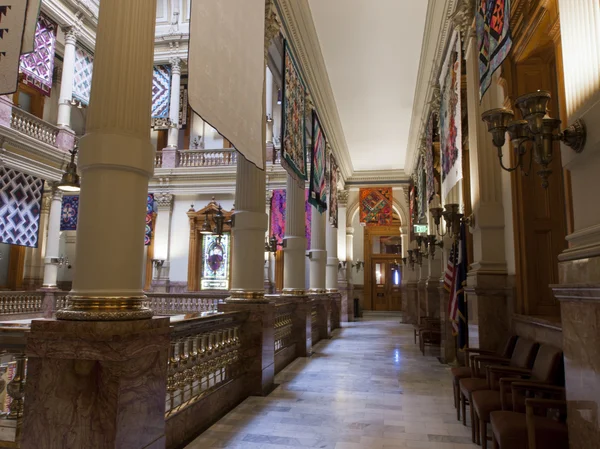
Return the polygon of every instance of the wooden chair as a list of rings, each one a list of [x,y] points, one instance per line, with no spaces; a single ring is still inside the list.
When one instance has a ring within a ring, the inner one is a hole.
[[[460,415],[461,407],[461,399],[459,383],[460,379],[474,377],[472,365],[475,363],[474,358],[477,356],[484,356],[500,357],[509,361],[519,336],[511,335],[506,341],[501,352],[497,352],[478,348],[465,348],[464,350],[467,366],[454,367],[450,370],[453,377],[454,405],[457,410],[457,421],[461,419]],[[485,373],[478,373],[478,377],[485,377]]]
[[[568,432],[566,421],[566,405],[564,388],[543,384],[538,384],[530,382],[512,382],[511,388],[514,411],[495,411],[490,414],[493,448],[498,449],[569,449]],[[535,396],[528,399],[527,396]]]
[[[436,326],[440,326],[440,318],[425,317],[421,317],[419,324],[414,324],[414,343],[417,344],[417,340],[422,330],[430,329]]]
[[[517,368],[529,368],[532,366],[539,344],[531,340],[523,338],[519,338],[516,343],[515,347],[510,359],[506,359],[501,357],[483,356],[474,356],[473,377],[469,378],[464,378],[459,381],[461,408],[463,423],[466,427],[466,404],[472,404],[472,395],[475,391],[492,389],[491,379],[486,378],[482,379],[478,373],[485,371],[485,367],[491,365],[505,365]],[[473,407],[470,405],[470,409],[472,428],[472,441],[475,443],[478,436],[475,431],[476,427],[474,416]]]
[[[487,366],[491,389],[474,391],[472,397],[473,424],[476,435],[476,442],[480,442],[483,448],[487,449],[487,425],[490,421],[490,414],[495,411],[504,410],[513,410],[513,402],[511,394],[511,384],[515,382],[521,382],[525,379],[544,385],[556,385],[563,380],[562,359],[562,351],[550,345],[542,344],[537,352],[532,369],[498,366]]]

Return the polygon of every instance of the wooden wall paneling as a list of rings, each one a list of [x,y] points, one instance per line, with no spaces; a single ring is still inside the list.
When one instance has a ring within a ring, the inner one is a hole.
[[[400,223],[396,226],[365,226],[364,235],[364,255],[365,259],[364,274],[364,308],[367,310],[374,310],[372,292],[373,281],[372,277],[373,275],[372,254],[373,256],[372,239],[373,236],[400,236]],[[395,255],[397,256],[387,255],[392,261],[396,258],[400,258],[402,256]]]
[[[9,261],[9,266],[7,284],[8,288],[12,290],[21,290],[23,286],[24,268],[24,264],[26,251],[26,247],[22,246],[12,245],[10,246]]]

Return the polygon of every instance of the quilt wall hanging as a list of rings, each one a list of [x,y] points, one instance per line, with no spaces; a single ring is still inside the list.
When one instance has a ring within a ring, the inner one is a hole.
[[[489,87],[494,73],[500,66],[510,51],[512,44],[510,25],[510,14],[511,0],[480,0],[476,16],[476,24],[477,42],[479,54],[479,81],[480,87],[479,92],[480,102]]]
[[[282,155],[281,159],[282,165],[288,173],[299,181],[307,181],[307,163],[305,125],[305,112],[306,90],[299,73],[298,67],[291,53],[289,45],[286,40],[284,47],[284,86],[282,128],[283,126]]]
[[[171,90],[171,67],[168,65],[159,65],[154,67],[153,79],[151,115],[153,119],[167,119],[169,115],[169,110]]]
[[[79,203],[79,198],[78,194],[73,196],[63,196],[62,203],[61,212],[61,216],[60,231],[75,231],[77,228],[78,211]]]
[[[440,125],[440,134],[442,177],[442,199],[446,198],[448,193],[462,178],[462,134],[461,111],[461,41],[458,31],[454,30],[452,37],[442,68],[439,81],[441,90],[441,100],[439,121]]]
[[[382,226],[391,225],[393,217],[392,206],[393,199],[391,187],[378,187],[376,188],[360,188],[359,194],[360,208],[360,222],[364,223],[368,226]]]
[[[84,105],[88,105],[90,99],[92,82],[93,68],[93,56],[86,50],[78,46],[75,53],[75,60],[73,84],[73,99]]]
[[[180,108],[179,113],[179,121],[178,125],[179,129],[185,128],[187,124],[188,102],[188,90],[187,85],[180,85],[180,100],[179,104]]]
[[[11,244],[35,248],[38,244],[39,224],[44,180],[3,166],[0,169],[0,243]]]
[[[271,199],[270,216],[270,237],[275,236],[279,244],[281,244],[285,235],[285,231],[286,197],[286,190],[282,189],[273,190]]]
[[[34,40],[34,48],[32,52],[21,56],[19,71],[23,74],[23,82],[33,87],[46,96],[50,96],[52,87],[54,63],[56,41],[57,25],[43,14],[40,14],[37,24]]]
[[[338,179],[338,167],[335,158],[332,153],[330,153],[329,160],[329,219],[330,225],[336,228],[338,227],[338,191],[337,187]]]
[[[313,111],[312,118],[312,126],[313,130],[312,137],[311,166],[311,171],[309,187],[309,203],[316,207],[321,214],[327,209],[326,188],[326,139],[318,117],[316,111]]]
[[[307,245],[307,250],[311,249],[311,239],[312,233],[311,235],[312,210],[311,206],[308,200],[309,198],[309,191],[307,188],[305,191],[305,234]]]
[[[24,35],[24,28],[28,3],[22,0],[15,0],[11,1],[3,1],[0,9],[0,95],[14,93],[17,89],[18,82],[19,64]]]
[[[425,173],[424,160],[424,156],[420,156],[418,160],[417,169],[417,213],[418,221],[426,220],[427,210],[426,182]]]
[[[145,228],[145,232],[144,245],[148,246],[151,243],[154,223],[154,218],[156,210],[155,209],[155,205],[154,194],[147,194],[147,202],[145,224],[146,222]]]
[[[427,204],[432,200],[435,194],[435,183],[434,160],[434,151],[433,142],[434,126],[435,114],[431,113],[429,116],[426,132],[425,163],[426,191]]]

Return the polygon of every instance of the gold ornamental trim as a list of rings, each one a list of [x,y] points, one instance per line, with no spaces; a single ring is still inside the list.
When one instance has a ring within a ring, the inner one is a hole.
[[[284,290],[283,288],[282,295],[285,296],[303,296],[307,294],[306,290],[302,289],[285,288]]]
[[[329,288],[325,290],[327,291],[325,292],[330,293],[339,293],[339,289],[335,288]]]
[[[327,291],[326,289],[316,288],[312,288],[307,292],[311,295],[318,295],[327,293]]]
[[[57,319],[65,320],[84,321],[122,321],[148,319],[152,318],[153,314],[152,310],[144,306],[144,302],[147,298],[145,295],[132,297],[110,297],[88,296],[67,296],[67,300],[68,306],[64,309],[58,310],[56,314]]]

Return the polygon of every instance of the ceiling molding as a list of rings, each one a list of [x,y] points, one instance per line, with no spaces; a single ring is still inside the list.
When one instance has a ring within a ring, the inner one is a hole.
[[[409,183],[409,177],[404,170],[365,170],[363,171],[355,171],[351,177],[346,180],[346,187],[366,187],[376,185],[388,185],[393,187],[405,185]]]
[[[438,75],[445,49],[453,31],[451,16],[460,0],[431,0],[428,4],[425,27],[415,93],[405,166],[406,173],[411,173],[416,165],[420,140],[424,133],[426,121],[430,110],[430,102],[434,88],[438,82]]]
[[[334,96],[332,89],[309,5],[307,0],[274,0],[282,22],[284,35],[293,48],[295,56],[300,62],[300,70],[318,112],[320,120],[339,166],[344,179],[348,179],[354,171]]]

